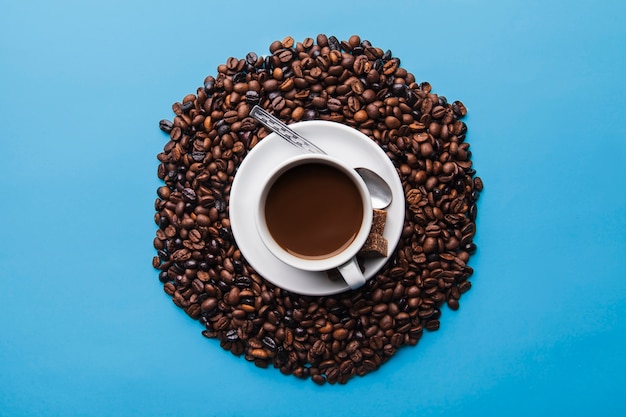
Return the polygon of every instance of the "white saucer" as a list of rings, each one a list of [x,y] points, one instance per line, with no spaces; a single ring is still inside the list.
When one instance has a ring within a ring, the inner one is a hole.
[[[276,134],[271,133],[257,144],[241,163],[234,178],[230,196],[229,212],[232,230],[236,242],[244,257],[257,272],[270,282],[286,290],[303,295],[329,295],[349,290],[348,285],[342,280],[329,280],[325,272],[313,272],[296,269],[287,265],[274,256],[264,245],[257,231],[255,213],[261,195],[261,184],[273,168],[279,163],[288,158],[305,152],[287,142]],[[374,276],[386,262],[395,249],[403,228],[405,211],[405,197],[401,182],[391,161],[379,146],[368,137],[357,130],[339,123],[317,120],[296,123],[289,126],[319,146],[328,154],[344,161],[354,167],[365,167],[375,171],[388,182],[392,189],[393,201],[387,209],[387,219],[383,235],[388,240],[388,257],[366,259],[364,275],[368,279]]]

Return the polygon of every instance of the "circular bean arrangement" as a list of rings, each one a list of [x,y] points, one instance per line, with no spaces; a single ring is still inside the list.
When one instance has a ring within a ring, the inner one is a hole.
[[[344,41],[321,34],[296,43],[292,37],[271,43],[267,57],[251,52],[241,59],[232,57],[217,67],[217,76],[207,76],[202,87],[173,104],[174,120],[160,120],[159,127],[170,136],[159,156],[158,177],[165,182],[157,191],[155,221],[158,226],[153,244],[158,253],[152,260],[164,289],[176,305],[204,326],[203,336],[220,340],[220,346],[262,367],[274,366],[287,375],[311,379],[316,383],[345,383],[356,375],[362,376],[381,367],[401,346],[417,344],[424,331],[437,331],[443,305],[457,311],[461,295],[469,289],[472,269],[467,262],[476,249],[473,241],[478,198],[483,186],[472,165],[464,118],[467,109],[460,101],[448,102],[446,98],[432,92],[429,82],[419,82],[400,65],[400,59],[355,35]],[[382,148],[394,164],[404,187],[407,207],[402,235],[394,254],[378,274],[359,289],[332,296],[313,297],[294,294],[270,284],[246,262],[232,236],[229,218],[229,193],[239,165],[250,150],[270,132],[249,116],[249,110],[257,103],[287,123],[316,119],[336,121],[360,130]]]

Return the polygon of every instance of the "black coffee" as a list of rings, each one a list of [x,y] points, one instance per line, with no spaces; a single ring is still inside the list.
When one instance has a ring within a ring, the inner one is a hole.
[[[337,168],[321,163],[306,163],[289,169],[278,178],[271,187],[265,203],[265,217],[268,228],[275,241],[288,252],[296,256],[307,259],[321,259],[330,257],[343,250],[352,243],[359,231],[363,217],[363,206],[359,190],[350,178]]]

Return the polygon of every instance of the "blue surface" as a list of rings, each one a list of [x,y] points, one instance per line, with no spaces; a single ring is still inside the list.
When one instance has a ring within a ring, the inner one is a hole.
[[[626,330],[626,188],[624,184],[626,83],[626,7],[622,1],[420,1],[214,2],[209,1],[3,1],[0,16],[0,214],[2,219],[0,252],[0,416],[100,416],[431,415],[436,416],[625,415]],[[243,57],[249,51],[265,54],[270,43],[289,34],[298,40],[331,33],[344,40],[354,33],[401,58],[403,67],[433,85],[433,92],[465,102],[475,167],[486,184],[479,204],[478,253],[470,260],[475,272],[472,291],[463,296],[459,312],[444,309],[440,331],[425,334],[417,346],[404,348],[380,370],[342,386],[320,386],[253,365],[220,349],[218,341],[202,338],[200,324],[187,318],[165,295],[151,266],[157,155],[165,142],[157,121],[171,117],[170,104],[193,91],[230,56]]]

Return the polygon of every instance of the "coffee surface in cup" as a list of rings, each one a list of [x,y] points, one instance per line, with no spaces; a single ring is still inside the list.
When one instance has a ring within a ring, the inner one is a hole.
[[[347,248],[357,236],[363,220],[363,205],[359,191],[353,180],[340,170],[330,165],[319,163],[306,163],[288,169],[273,183],[268,193],[265,204],[265,217],[268,229],[274,240],[285,250],[293,255],[306,259],[321,259],[331,257]]]

